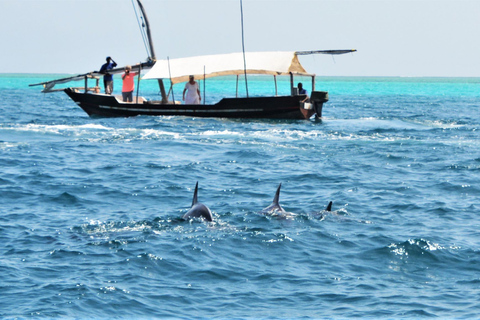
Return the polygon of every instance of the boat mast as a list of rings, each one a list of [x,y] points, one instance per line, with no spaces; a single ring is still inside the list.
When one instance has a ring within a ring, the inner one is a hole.
[[[154,61],[156,61],[156,58],[153,44],[151,34],[149,21],[144,8],[140,0],[137,0],[138,5],[141,11],[145,21],[145,24],[148,41],[150,53],[150,57],[149,58]]]
[[[156,61],[156,57],[152,39],[149,21],[144,8],[140,0],[137,0],[138,5],[141,11],[145,21],[146,30],[148,41],[149,48],[150,52],[150,56],[149,58],[154,64]],[[163,81],[163,79],[158,79],[158,82],[162,99],[162,103],[168,103],[168,98]]]
[[[242,46],[244,65],[244,71],[245,79],[246,91],[247,99],[249,96],[248,90],[247,73],[246,59],[245,50],[244,31],[244,27],[243,8],[243,4],[242,0],[240,0],[241,21],[242,41]]]

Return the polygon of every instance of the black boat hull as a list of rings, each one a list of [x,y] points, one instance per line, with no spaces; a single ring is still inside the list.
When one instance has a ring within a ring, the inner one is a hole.
[[[301,100],[305,99],[305,95],[291,96],[256,97],[244,98],[224,98],[215,104],[207,105],[201,104],[195,105],[173,104],[163,104],[157,101],[144,101],[137,103],[126,103],[119,101],[116,97],[107,95],[78,92],[70,87],[64,90],[71,99],[75,102],[90,116],[111,117],[129,117],[141,115],[158,116],[169,116],[176,115],[194,117],[246,118],[287,119],[308,119],[315,114],[321,118],[323,103],[328,101],[328,94],[324,93],[321,98],[312,101],[312,105],[305,108]]]

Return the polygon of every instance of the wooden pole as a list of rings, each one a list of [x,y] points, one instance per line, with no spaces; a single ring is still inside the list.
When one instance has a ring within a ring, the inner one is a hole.
[[[138,104],[139,91],[140,83],[140,76],[141,70],[141,66],[140,64],[138,71],[137,87],[136,102]]]
[[[276,75],[274,75],[275,89],[275,96],[279,95],[278,94],[277,85],[277,80]]]
[[[206,87],[205,89],[206,83],[206,68],[204,64],[204,72],[203,87],[204,94],[202,95],[204,96],[203,99],[203,103],[205,106],[205,101],[206,89],[205,91]]]
[[[242,0],[240,0],[241,18],[242,39],[242,46],[244,65],[244,71],[245,79],[246,91],[247,99],[249,96],[248,88],[247,73],[246,56],[245,51],[244,32],[244,26],[243,11],[243,7]]]
[[[162,104],[164,104],[168,103],[168,97],[166,93],[164,83],[163,84],[163,79],[158,79],[158,80],[160,91],[162,98]]]
[[[170,62],[169,57],[167,57],[168,65],[169,74],[170,80],[170,84],[171,84],[169,92],[170,93],[171,91],[172,95],[173,104],[175,104],[175,101],[173,89],[173,84],[171,74],[170,66]],[[168,98],[168,95],[167,96]]]
[[[153,44],[152,39],[150,28],[149,20],[148,19],[144,8],[143,5],[140,0],[137,0],[137,2],[142,12],[143,16],[145,20],[146,29],[149,45],[150,52],[151,58],[154,62],[156,59],[156,57]]]
[[[236,98],[238,98],[238,89],[239,79],[239,75],[237,75],[236,84]]]
[[[291,92],[292,97],[294,94],[294,79],[293,74],[294,73],[290,72],[290,78]]]

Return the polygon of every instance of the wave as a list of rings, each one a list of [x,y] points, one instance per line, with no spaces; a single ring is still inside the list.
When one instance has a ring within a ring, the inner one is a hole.
[[[92,130],[98,131],[99,130],[105,130],[103,131],[114,130],[99,124],[70,125],[53,125],[31,124],[25,124],[23,125],[20,124],[12,126],[4,126],[0,127],[4,130],[24,131],[29,132],[34,132],[49,133],[60,134],[66,132],[74,132]]]
[[[28,145],[24,142],[1,142],[0,140],[0,150],[6,150],[19,147],[25,146]]]
[[[52,196],[50,199],[51,202],[53,202],[64,205],[74,205],[80,203],[79,198],[67,192],[63,192],[63,193],[57,196]]]
[[[401,243],[391,243],[388,247],[392,253],[398,256],[411,257],[419,257],[423,255],[429,254],[430,255],[432,251],[445,250],[446,248],[436,243],[434,243],[424,239],[410,239],[406,241]],[[435,257],[432,254],[431,257]]]
[[[73,125],[57,125],[35,124],[20,124],[11,126],[7,125],[0,126],[0,129],[3,130],[17,132],[40,133],[70,137],[85,138],[92,142],[108,139],[109,140],[123,140],[128,142],[130,140],[153,140],[166,137],[176,139],[180,137],[179,133],[162,130],[151,129],[147,128],[143,129],[133,128],[117,128],[94,123],[87,123],[89,124]],[[17,144],[5,143],[5,147],[14,146]]]
[[[273,146],[293,148],[308,148],[314,143],[321,141],[383,141],[390,142],[412,140],[422,140],[422,131],[435,129],[458,128],[462,125],[437,121],[432,124],[426,121],[395,119],[386,119],[370,117],[356,119],[328,119],[318,126],[304,123],[291,125],[279,124],[280,128],[271,127],[266,129],[253,124],[246,130],[244,123],[231,123],[227,124],[209,119],[197,119],[196,122],[201,124],[197,130],[193,131],[186,130],[163,123],[154,123],[153,125],[161,128],[122,127],[111,121],[109,125],[97,123],[89,123],[74,125],[55,125],[30,123],[28,124],[2,125],[0,129],[13,132],[40,133],[49,135],[79,139],[84,139],[92,143],[97,142],[109,142],[162,141],[189,142],[193,141],[216,144],[255,145]],[[19,143],[0,143],[0,148],[11,148]],[[222,128],[215,129],[207,128],[211,122]],[[142,125],[148,125],[151,119],[144,119]],[[39,135],[35,135],[31,138],[38,139]],[[225,127],[230,124],[230,128]]]

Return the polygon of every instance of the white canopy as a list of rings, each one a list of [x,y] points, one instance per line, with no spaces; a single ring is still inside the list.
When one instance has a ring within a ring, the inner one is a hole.
[[[244,64],[243,53],[238,53],[202,56],[165,60],[158,60],[150,71],[144,75],[143,79],[171,79],[173,83],[186,82],[189,75],[193,75],[198,79],[205,77],[213,77],[225,75],[233,75],[244,74]],[[261,74],[286,75],[290,73],[297,74],[307,75],[307,73],[300,63],[296,52],[248,52],[246,55],[246,72],[249,74]]]

